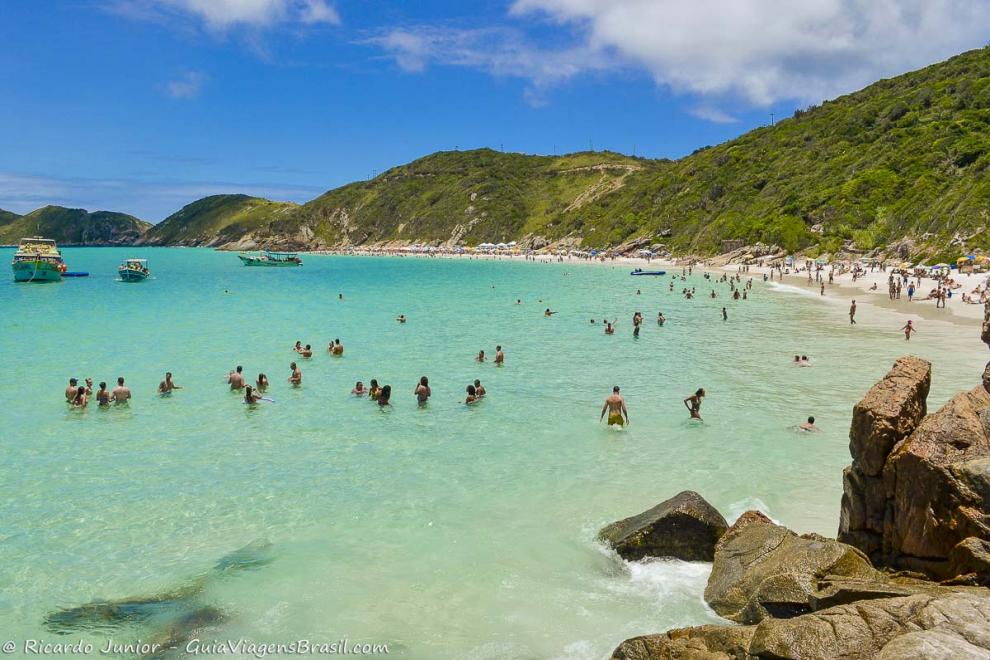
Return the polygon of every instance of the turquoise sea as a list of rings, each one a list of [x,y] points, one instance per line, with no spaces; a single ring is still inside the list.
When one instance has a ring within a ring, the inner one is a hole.
[[[976,328],[923,320],[908,347],[897,330],[905,317],[861,304],[858,326],[849,327],[844,306],[755,283],[749,300],[731,301],[723,284],[715,301],[703,296],[713,287],[697,274],[668,291],[670,278],[630,278],[624,265],[305,256],[299,269],[244,268],[233,254],[191,249],[67,249],[63,251],[71,270],[89,270],[90,278],[34,286],[0,281],[0,354],[3,358],[0,496],[0,629],[7,638],[65,642],[149,639],[163,622],[157,618],[116,628],[78,628],[59,635],[44,624],[47,613],[97,600],[155,596],[211,574],[196,599],[223,612],[224,619],[199,637],[284,642],[298,639],[387,643],[393,656],[413,658],[604,658],[626,637],[715,620],[700,596],[710,567],[679,562],[623,563],[596,544],[595,533],[608,522],[639,512],[686,488],[698,491],[730,518],[754,506],[798,531],[835,534],[851,407],[906,349],[935,361],[931,407],[979,381],[986,355]],[[71,376],[109,382],[124,375],[135,396],[128,408],[68,410],[62,392]],[[272,402],[249,408],[225,383],[227,372],[240,363],[251,381],[261,370],[270,376]],[[220,557],[246,544],[270,540],[272,562],[217,577],[210,569]],[[598,413],[613,384],[623,387],[633,424],[621,433],[598,424]],[[394,387],[391,411],[348,395],[355,381],[375,378]],[[125,257],[147,257],[156,279],[138,284],[116,282],[116,265]],[[294,340],[314,345],[315,357],[299,361],[304,385],[296,390],[286,385]],[[681,399],[705,386],[704,424],[690,424]],[[480,377],[489,395],[474,408],[462,404],[466,384]],[[434,394],[427,408],[417,408],[412,388],[426,374]],[[166,399],[154,390],[167,369],[183,389]],[[479,349],[493,355],[497,343],[506,351],[505,367],[474,362]],[[809,435],[793,429],[814,414],[823,432]],[[324,349],[333,337],[343,340],[345,356],[332,359]],[[648,322],[634,340],[630,317],[640,309]],[[591,319],[620,319],[614,337]],[[811,355],[811,369],[791,365],[795,353]],[[678,291],[693,284],[700,297],[686,301]],[[659,309],[670,319],[661,329],[654,320]]]

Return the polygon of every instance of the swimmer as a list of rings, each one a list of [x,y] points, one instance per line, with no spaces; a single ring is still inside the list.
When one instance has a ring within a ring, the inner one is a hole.
[[[351,394],[358,397],[363,396],[368,393],[364,386],[362,381],[357,381],[354,388],[352,389]]]
[[[474,385],[469,384],[466,389],[467,395],[465,400],[465,404],[473,404],[480,400],[479,399],[476,389]]]
[[[304,348],[299,351],[303,358],[311,358],[313,354],[312,350],[311,345],[307,344]]]
[[[503,366],[504,362],[504,354],[501,345],[496,345],[496,352],[494,362],[495,366]]]
[[[336,357],[343,356],[344,348],[338,337],[338,339],[335,339],[332,345],[331,354]]]
[[[658,312],[657,320],[658,326],[662,326],[666,323],[666,318],[662,312]]]
[[[692,419],[701,420],[700,409],[702,401],[706,394],[704,388],[699,388],[695,393],[695,394],[684,399],[684,404],[689,411]]]
[[[805,367],[809,367],[812,366],[810,362],[810,360],[807,355],[802,355],[801,358],[799,366]]]
[[[169,394],[176,389],[183,389],[179,386],[174,384],[172,380],[172,372],[166,372],[164,380],[159,383],[158,390],[158,394]]]
[[[431,394],[431,390],[428,384],[428,379],[426,376],[422,376],[418,384],[414,390],[414,394],[416,395],[418,404],[421,407],[426,405]]]
[[[231,390],[239,390],[244,388],[245,384],[242,372],[242,366],[238,365],[235,370],[229,373],[228,378],[228,382]]]
[[[605,335],[611,335],[615,332],[613,323],[611,322],[606,322],[606,327],[604,331]]]
[[[799,428],[801,430],[810,432],[819,431],[819,428],[815,424],[815,419],[813,416],[809,416],[806,422],[800,425]]]
[[[624,399],[620,394],[620,387],[617,385],[612,388],[612,394],[606,398],[600,416],[600,423],[605,417],[607,411],[608,415],[607,425],[610,426],[616,425],[620,427],[629,424],[629,418],[628,413]]]
[[[288,379],[288,382],[294,386],[298,386],[301,385],[302,377],[301,371],[295,362],[292,362],[290,365],[291,374]]]
[[[71,407],[84,408],[88,405],[88,397],[86,393],[86,388],[83,386],[77,386],[76,395],[70,403]]]
[[[385,385],[380,390],[377,398],[377,402],[380,408],[384,408],[390,405],[391,385]]]
[[[482,384],[481,385],[480,379],[475,379],[474,384],[475,389],[477,398],[480,398],[486,395],[486,390]]]
[[[131,391],[124,384],[124,377],[118,377],[117,382],[117,386],[112,390],[110,398],[117,404],[126,404],[131,397]]]
[[[105,382],[100,382],[99,389],[96,394],[97,402],[99,407],[105,407],[109,406],[110,400],[110,393],[107,389],[107,386]]]
[[[338,294],[338,298],[341,302],[344,298],[342,293],[341,293]]]
[[[259,373],[256,382],[255,389],[260,393],[264,393],[269,386],[269,382],[265,373]]]
[[[484,350],[480,350],[478,355],[475,359],[477,362],[482,363],[486,361],[486,358]]]
[[[302,346],[301,341],[297,340],[294,345],[293,347],[293,351],[298,353],[302,351]]]
[[[368,394],[369,392],[369,398],[376,401],[381,391],[377,379],[371,379]]]
[[[245,389],[244,401],[246,404],[253,405],[257,403],[262,399],[262,394],[254,392],[252,386],[248,385]]]
[[[65,390],[65,397],[67,402],[71,404],[77,395],[78,385],[78,379],[74,378],[70,378],[69,383]]]
[[[407,320],[404,314],[400,314],[396,319],[400,324],[404,324]]]
[[[522,304],[522,303],[521,299],[517,299],[516,302],[517,305]]]
[[[722,310],[722,315],[723,321],[727,321],[728,317],[727,315],[727,311],[725,307],[723,307]]]
[[[594,325],[596,323],[595,319],[591,318],[593,319],[590,319],[590,324]]]
[[[553,311],[552,312],[550,308],[546,308],[544,315],[546,317],[550,317],[559,312]]]
[[[913,320],[908,320],[905,326],[904,326],[899,330],[904,332],[905,340],[910,340],[911,334],[917,332],[916,326],[913,326]]]

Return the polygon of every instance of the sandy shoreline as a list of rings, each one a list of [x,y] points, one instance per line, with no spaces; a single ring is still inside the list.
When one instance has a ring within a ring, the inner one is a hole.
[[[828,269],[823,269],[822,273],[825,283],[825,296],[813,296],[827,303],[843,302],[845,314],[852,300],[857,300],[857,307],[866,305],[924,319],[941,321],[969,327],[981,324],[984,316],[984,305],[962,303],[962,293],[970,294],[976,287],[988,281],[988,274],[963,274],[953,271],[952,278],[963,286],[953,291],[952,299],[947,299],[945,308],[936,308],[934,300],[915,300],[909,303],[905,287],[899,299],[890,300],[888,294],[888,279],[890,272],[877,270],[860,275],[854,283],[850,272],[834,276],[833,283],[828,283]],[[530,258],[525,255],[435,254],[383,254],[371,252],[342,253],[311,252],[306,254],[313,256],[382,256],[402,258],[476,260],[481,261],[530,261],[549,264],[608,265],[624,264],[635,268],[668,270],[672,274],[686,266],[670,259],[646,258],[623,256],[605,260],[564,257],[562,261],[552,255],[539,255]],[[821,283],[814,281],[809,285],[806,272],[793,273],[784,275],[781,282],[774,273],[773,283],[801,290],[808,294],[820,294]],[[735,274],[746,266],[730,263],[723,266],[707,265],[703,261],[693,265],[696,271],[721,272]],[[743,277],[759,281],[772,270],[766,266],[750,265],[748,271],[741,273]],[[923,277],[917,291],[919,296],[927,295],[928,290],[936,287],[933,279]],[[878,289],[870,290],[875,283]],[[911,282],[917,282],[917,278],[912,277]],[[775,286],[771,290],[782,290]]]

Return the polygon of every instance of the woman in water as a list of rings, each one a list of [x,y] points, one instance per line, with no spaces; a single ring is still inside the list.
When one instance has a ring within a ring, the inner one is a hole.
[[[259,393],[263,393],[268,389],[269,382],[265,373],[259,373],[256,383],[256,389]]]
[[[357,381],[355,387],[352,389],[351,394],[358,397],[363,396],[368,392],[364,387],[362,381]]]
[[[474,385],[469,384],[466,389],[467,395],[465,400],[465,404],[472,404],[476,403],[480,399],[477,395],[476,389]]]
[[[370,384],[369,392],[368,392],[370,400],[377,401],[381,390],[376,379],[371,379]]]
[[[421,407],[426,405],[431,394],[430,388],[428,384],[428,379],[426,376],[422,376],[414,391],[417,398],[418,405]]]
[[[246,404],[253,405],[257,403],[262,399],[262,394],[255,392],[251,385],[245,387],[245,392],[244,401]]]
[[[88,405],[88,396],[86,392],[86,387],[82,386],[78,386],[74,399],[70,403],[71,407],[84,408]]]
[[[701,420],[700,409],[702,401],[706,394],[704,388],[699,388],[694,395],[684,399],[684,404],[690,413],[691,419]]]
[[[485,362],[486,359],[484,350],[481,350],[476,358],[476,361],[481,362]]]
[[[381,389],[379,393],[377,398],[377,402],[381,409],[390,406],[391,385],[384,385]]]

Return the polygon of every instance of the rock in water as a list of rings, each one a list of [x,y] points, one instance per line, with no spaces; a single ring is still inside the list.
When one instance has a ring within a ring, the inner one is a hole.
[[[990,659],[990,598],[981,593],[948,593],[936,596],[920,595],[872,600],[837,606],[789,619],[767,618],[757,625],[737,626],[705,626],[672,630],[662,634],[632,638],[619,645],[612,654],[613,660],[723,660],[753,658],[799,658],[805,660],[830,660],[834,658],[900,660],[960,658]]]
[[[671,557],[688,561],[713,561],[715,545],[728,526],[721,514],[698,494],[692,491],[684,491],[641,514],[614,523],[601,530],[599,537],[610,545],[624,559],[637,560],[647,557]]]
[[[704,593],[705,599],[719,615],[739,623],[752,624],[769,617],[787,618],[858,600],[909,595],[923,588],[892,582],[887,576],[873,568],[862,553],[851,546],[818,536],[800,536],[782,526],[754,520],[737,527],[730,528],[718,545],[711,574]]]

